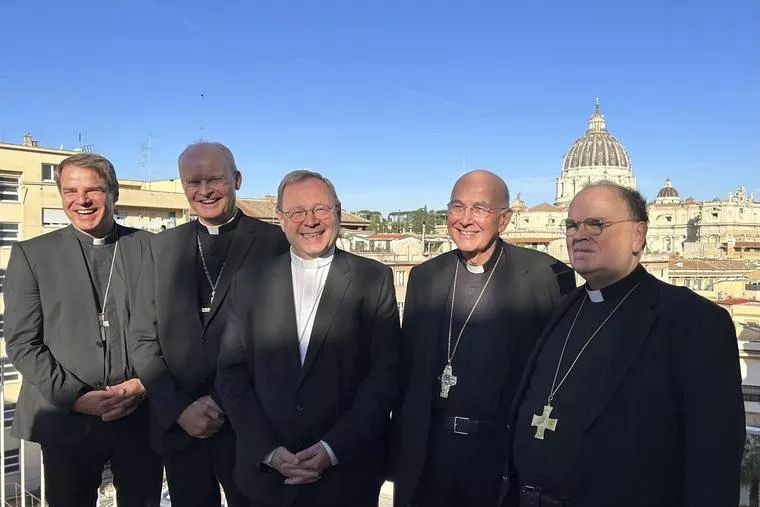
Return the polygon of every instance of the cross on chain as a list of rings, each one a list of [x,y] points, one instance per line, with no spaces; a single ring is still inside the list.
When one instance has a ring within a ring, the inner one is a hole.
[[[450,388],[457,384],[457,377],[453,375],[453,370],[451,365],[449,362],[444,368],[440,378],[441,389],[440,394],[440,398],[447,398],[449,393]]]
[[[553,419],[549,417],[554,407],[548,404],[543,407],[543,413],[540,415],[533,415],[531,425],[532,426],[537,428],[534,437],[543,441],[545,430],[556,431],[558,419]]]

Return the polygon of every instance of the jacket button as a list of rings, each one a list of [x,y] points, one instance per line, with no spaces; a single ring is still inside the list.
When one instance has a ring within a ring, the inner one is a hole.
[[[104,347],[104,345],[102,341],[97,341],[99,342],[96,342],[97,347],[102,348]]]
[[[302,412],[304,411],[304,407],[300,405],[297,405],[296,408],[297,412],[301,413]]]
[[[103,386],[102,382],[96,382],[95,381],[94,386],[99,388]]]

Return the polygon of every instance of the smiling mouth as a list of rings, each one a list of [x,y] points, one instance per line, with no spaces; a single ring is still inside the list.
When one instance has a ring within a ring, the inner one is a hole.
[[[211,205],[216,203],[220,199],[208,199],[199,201],[201,204],[207,205]]]
[[[465,236],[473,236],[477,234],[478,234],[479,231],[467,230],[458,230],[458,233]]]
[[[302,233],[301,235],[306,238],[309,239],[315,238],[323,234],[324,231],[318,231],[320,232],[316,232]]]
[[[76,213],[80,215],[90,215],[96,212],[92,209],[79,209],[81,210],[76,210]]]

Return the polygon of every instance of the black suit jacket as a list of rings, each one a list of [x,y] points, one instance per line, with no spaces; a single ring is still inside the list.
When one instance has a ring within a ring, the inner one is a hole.
[[[702,507],[736,506],[739,502],[740,466],[745,432],[744,413],[735,326],[726,311],[687,288],[672,286],[647,274],[640,286],[618,310],[613,323],[615,335],[621,336],[611,362],[600,370],[599,383],[603,386],[592,411],[588,415],[582,442],[581,498],[571,506],[662,507],[679,506]],[[513,406],[513,421],[518,410],[543,344],[560,319],[586,290],[579,288],[562,302],[547,326],[530,360]],[[502,497],[519,480],[519,470],[508,470]],[[514,504],[504,498],[503,505]]]
[[[17,437],[46,444],[64,444],[80,441],[88,432],[94,417],[70,411],[81,392],[103,388],[106,382],[106,351],[101,342],[96,303],[85,258],[73,227],[69,226],[13,245],[5,282],[5,334],[7,355],[23,377],[13,424],[13,434]],[[136,286],[141,263],[150,237],[149,233],[117,225],[119,242],[109,299],[113,296],[121,327],[121,336],[126,338],[128,325],[134,313]],[[129,355],[122,357],[127,370],[131,371]],[[127,351],[126,344],[122,344],[122,350]]]
[[[202,324],[198,299],[196,222],[189,222],[152,237],[140,277],[138,289],[138,314],[132,323],[128,340],[134,360],[134,366],[149,394],[151,405],[151,438],[154,448],[160,453],[171,453],[190,443],[193,439],[175,422],[183,410],[202,395],[215,395],[213,387],[220,340],[228,309],[228,292],[233,275],[240,269],[257,264],[288,249],[288,243],[278,227],[244,215],[239,220],[206,325]]]
[[[308,495],[310,505],[356,505],[356,499],[380,488],[385,461],[389,415],[398,386],[398,335],[399,321],[391,270],[378,262],[336,249],[318,308],[303,366],[300,361],[292,282],[290,254],[282,255],[258,270],[248,269],[238,273],[229,297],[232,304],[220,353],[217,387],[223,406],[237,435],[236,479],[239,487],[248,497],[268,505],[288,505],[298,493]],[[327,442],[339,461],[338,465],[328,468],[318,482],[308,486],[284,486],[282,475],[261,464],[267,454],[280,445],[294,452],[303,450],[321,440]]]
[[[395,505],[406,506],[411,501],[422,473],[427,453],[433,403],[434,383],[439,372],[434,371],[436,352],[442,332],[441,326],[449,322],[449,309],[447,305],[458,255],[456,250],[432,259],[412,269],[406,296],[402,330],[402,361],[404,372],[405,388],[401,404],[394,413],[394,429],[392,453],[391,476],[395,483]],[[500,302],[500,326],[513,351],[503,360],[510,373],[501,395],[507,413],[527,359],[560,296],[575,287],[574,273],[567,266],[547,254],[503,243],[505,262],[501,263],[491,282],[503,292]],[[502,441],[494,445],[506,445]]]

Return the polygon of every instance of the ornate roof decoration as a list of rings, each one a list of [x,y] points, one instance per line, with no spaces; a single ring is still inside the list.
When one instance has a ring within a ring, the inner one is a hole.
[[[676,188],[672,186],[671,180],[668,178],[666,178],[664,185],[659,191],[657,195],[657,198],[675,197],[679,197],[679,194]]]
[[[598,98],[597,97],[594,111],[589,120],[587,132],[575,142],[566,155],[563,164],[563,171],[570,169],[585,167],[605,167],[631,169],[631,164],[629,156],[624,146],[607,129],[605,118],[601,112]]]

